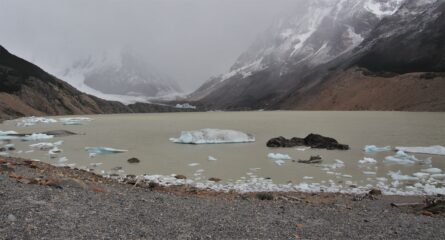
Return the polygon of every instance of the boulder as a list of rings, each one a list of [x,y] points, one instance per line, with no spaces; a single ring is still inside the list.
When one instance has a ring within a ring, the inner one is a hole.
[[[215,182],[220,182],[221,180],[221,179],[213,177],[212,177],[207,180]]]
[[[186,179],[188,178],[184,175],[176,175],[175,178],[178,179]]]
[[[332,150],[348,150],[350,146],[338,143],[335,139],[317,134],[312,134],[312,133],[303,139],[295,137],[290,139],[287,139],[281,136],[276,138],[273,138],[268,141],[266,145],[269,147],[286,147],[307,146],[313,148],[325,149]]]
[[[291,139],[287,139],[281,136],[279,137],[270,139],[267,143],[267,146],[270,147],[290,147],[301,146],[305,145],[305,143],[304,139],[299,138],[295,137]]]
[[[309,160],[298,160],[299,163],[314,164],[318,164],[322,162],[322,158],[318,155],[316,156],[311,156]]]
[[[127,162],[129,163],[133,163],[131,164],[135,163],[139,163],[141,161],[137,158],[133,158],[135,157],[128,159]]]

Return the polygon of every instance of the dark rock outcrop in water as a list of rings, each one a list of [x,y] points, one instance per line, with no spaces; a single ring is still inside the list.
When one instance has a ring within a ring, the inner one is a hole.
[[[325,149],[332,150],[346,150],[350,149],[348,145],[338,143],[338,141],[332,138],[323,136],[318,134],[311,134],[304,138],[305,139],[296,137],[289,139],[287,139],[281,136],[277,138],[273,138],[268,141],[267,144],[268,147],[286,147],[307,146],[313,148]]]

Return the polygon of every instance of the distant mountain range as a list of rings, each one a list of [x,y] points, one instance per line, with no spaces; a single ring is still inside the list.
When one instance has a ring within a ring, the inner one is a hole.
[[[88,92],[88,87],[92,88],[105,94],[114,94],[127,96],[154,97],[160,97],[177,94],[181,92],[179,85],[169,77],[161,73],[148,63],[144,59],[128,49],[124,49],[116,53],[105,53],[98,56],[90,56],[84,59],[75,62],[61,74],[61,78],[78,86],[80,90]]]
[[[37,66],[8,52],[8,51],[0,45],[0,120],[24,116],[84,114],[117,113],[151,112],[182,111],[191,111],[186,109],[177,109],[173,107],[143,103],[138,103],[126,105],[119,102],[107,101],[79,91],[67,83],[47,73]]]
[[[199,105],[209,109],[235,110],[250,109],[300,109],[339,110],[380,110],[445,111],[445,48],[445,0],[315,0],[308,2],[307,10],[305,15],[283,17],[274,24],[245,52],[236,61],[229,72],[218,77],[211,79],[188,97]]]

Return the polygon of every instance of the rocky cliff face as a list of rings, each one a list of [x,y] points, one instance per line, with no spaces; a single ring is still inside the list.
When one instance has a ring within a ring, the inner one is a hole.
[[[84,114],[117,113],[167,111],[176,111],[171,107],[146,104],[133,104],[127,106],[118,102],[107,101],[81,92],[68,84],[47,73],[35,65],[9,53],[6,49],[0,46],[0,119],[8,119],[16,117],[34,115],[51,115]]]
[[[307,15],[282,19],[275,24],[246,52],[242,54],[229,73],[207,82],[191,96],[193,100],[197,100],[211,108],[225,109],[294,108],[302,101],[302,97],[316,96],[313,91],[329,79],[336,77],[341,72],[357,66],[362,67],[374,72],[406,73],[424,71],[443,72],[443,58],[445,54],[443,50],[444,27],[443,22],[443,0],[395,0],[391,1],[371,0],[335,0],[333,1],[309,1]]]

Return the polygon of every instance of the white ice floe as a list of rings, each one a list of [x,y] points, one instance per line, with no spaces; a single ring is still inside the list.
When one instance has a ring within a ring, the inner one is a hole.
[[[391,149],[391,147],[390,146],[382,147],[378,147],[374,145],[367,145],[362,149],[367,153],[372,153],[381,152],[390,151]]]
[[[336,158],[335,163],[331,164],[325,164],[319,165],[323,168],[320,170],[327,171],[334,170],[336,169],[343,168],[345,165],[343,161],[337,159]]]
[[[295,149],[298,151],[305,151],[312,148],[308,147],[299,147]]]
[[[445,174],[432,174],[431,177],[432,178],[436,180],[445,180]]]
[[[274,161],[276,165],[277,164],[279,166],[281,166],[285,164],[285,161],[283,160],[276,160]]]
[[[404,152],[419,153],[429,154],[438,155],[445,155],[445,147],[438,145],[434,146],[424,147],[396,147],[397,150],[406,151]]]
[[[68,160],[68,158],[64,157],[60,157],[62,158],[59,158],[58,162],[61,163],[67,162]]]
[[[179,138],[170,138],[170,142],[171,141],[175,143],[194,144],[208,144],[229,143],[239,143],[254,142],[255,138],[253,135],[244,133],[239,131],[232,130],[212,129],[206,128],[208,129],[204,129],[193,131],[182,131]]]
[[[45,150],[49,150],[57,146],[61,146],[63,143],[63,141],[58,141],[53,143],[47,142],[42,142],[34,144],[29,145],[30,147],[34,149]]]
[[[19,119],[17,123],[17,126],[27,127],[28,126],[33,126],[39,123],[43,123],[48,124],[53,123],[57,123],[57,120],[53,119],[54,118],[37,117],[31,116],[33,117],[28,117]]]
[[[442,170],[438,168],[430,168],[426,169],[422,169],[421,171],[426,173],[435,174],[442,173]]]
[[[92,121],[92,119],[87,117],[72,117],[68,118],[60,118],[59,121],[62,122],[63,125],[83,125],[85,122]]]
[[[388,163],[400,164],[404,165],[408,165],[413,164],[419,161],[414,155],[409,155],[404,152],[400,150],[393,156],[387,156],[384,161]]]
[[[347,178],[352,178],[352,175],[344,174],[340,176]]]
[[[401,174],[401,171],[397,171],[397,172],[390,171],[388,174],[393,180],[402,181],[415,181],[419,180],[419,178],[414,176],[404,175]]]
[[[413,176],[417,177],[421,179],[428,178],[430,177],[430,174],[429,173],[419,172],[415,172],[417,173],[413,173]]]
[[[33,134],[22,137],[20,139],[24,141],[35,141],[40,140],[51,139],[55,136],[51,135],[49,135],[41,133],[33,133]]]
[[[359,161],[360,164],[376,164],[377,162],[378,161],[372,158],[364,157],[364,159],[360,160]]]
[[[195,166],[198,166],[200,164],[198,163],[191,163],[187,165],[193,167]]]
[[[377,173],[376,172],[368,171],[363,171],[363,174],[368,175],[376,175]]]
[[[276,153],[270,153],[266,156],[270,159],[275,160],[292,160],[292,159],[288,154]]]
[[[208,161],[217,161],[217,158],[216,158],[212,156],[208,156]]]
[[[13,134],[17,134],[17,132],[15,131],[0,131],[0,136],[8,135]]]
[[[308,176],[304,176],[303,179],[306,180],[310,180],[314,179],[314,177]]]
[[[85,150],[89,153],[89,157],[95,157],[96,155],[109,154],[123,153],[129,151],[127,150],[118,149],[107,147],[85,147]]]
[[[185,104],[178,104],[174,107],[176,108],[181,109],[196,109],[196,106],[194,106],[188,103],[183,103]]]

